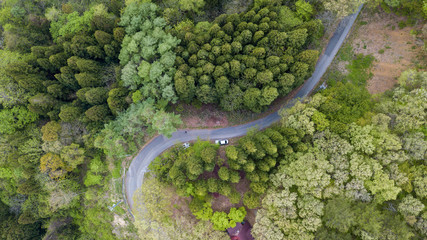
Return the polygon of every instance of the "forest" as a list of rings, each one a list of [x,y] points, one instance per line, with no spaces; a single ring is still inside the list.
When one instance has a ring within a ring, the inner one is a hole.
[[[171,111],[174,104],[212,104],[225,112],[264,112],[278,99],[285,97],[311,76],[321,51],[318,47],[320,38],[324,37],[325,26],[317,16],[327,11],[339,19],[355,11],[362,1],[367,8],[380,8],[424,22],[427,15],[427,2],[420,0],[309,0],[265,0],[243,1],[219,0],[36,0],[0,0],[0,196],[0,239],[228,239],[225,229],[243,221],[250,210],[258,209],[252,232],[255,239],[421,239],[427,237],[427,123],[427,74],[424,69],[408,69],[400,76],[397,88],[378,96],[371,96],[365,88],[372,57],[357,55],[351,62],[353,68],[348,76],[328,82],[329,87],[288,109],[280,111],[281,122],[261,131],[254,129],[225,148],[200,139],[184,150],[180,144],[153,160],[142,187],[135,195],[134,221],[125,207],[109,208],[123,198],[121,184],[126,159],[133,156],[155,135],[171,136],[182,122],[181,116]],[[214,211],[212,203],[217,195],[225,197],[233,207],[223,211]],[[117,215],[128,215],[125,229],[117,230]],[[229,12],[228,5],[245,2],[243,10]],[[245,192],[235,187],[243,181],[247,183]]]
[[[258,209],[252,235],[257,239],[419,239],[426,236],[426,213],[425,208],[426,187],[425,162],[427,155],[426,126],[426,96],[427,73],[408,70],[399,79],[399,87],[378,99],[373,99],[366,90],[351,83],[338,83],[333,87],[316,94],[310,99],[281,112],[282,119],[279,124],[261,131],[254,130],[238,140],[237,144],[225,147],[226,160],[218,155],[218,146],[198,140],[188,150],[178,146],[159,157],[150,164],[151,171],[147,181],[134,198],[138,204],[135,215],[137,227],[141,235],[151,239],[184,239],[187,233],[196,238],[202,236],[218,239],[225,237],[215,231],[233,227],[245,217],[246,209]],[[204,232],[192,232],[184,227],[177,238],[175,229],[186,221],[189,229],[201,225],[190,220],[175,219],[171,202],[175,194],[191,199],[187,205],[192,213],[185,217],[191,219],[191,215],[204,222]],[[227,197],[230,203],[241,207],[231,208],[229,212],[213,211],[211,203],[215,197],[212,193],[218,193]],[[242,195],[235,188],[243,176],[249,183],[249,189]],[[159,232],[153,226],[159,225],[166,231]]]

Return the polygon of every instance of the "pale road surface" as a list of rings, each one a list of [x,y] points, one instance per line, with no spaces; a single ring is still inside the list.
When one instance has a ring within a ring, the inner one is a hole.
[[[281,119],[277,111],[263,118],[246,124],[219,129],[210,129],[188,130],[186,134],[184,130],[179,130],[173,133],[171,138],[167,138],[162,135],[158,136],[145,146],[133,160],[130,165],[125,178],[125,189],[127,202],[132,210],[133,205],[133,193],[142,186],[144,174],[151,161],[167,149],[177,144],[194,140],[196,140],[198,137],[203,140],[211,140],[237,137],[246,135],[248,129],[256,126],[261,129],[265,128]],[[333,36],[330,40],[324,53],[319,59],[314,72],[311,78],[307,80],[297,93],[293,99],[303,99],[312,91],[328,68],[349,32],[362,7],[362,5],[356,13],[345,18],[341,21]],[[295,101],[291,101],[285,107],[292,106]]]

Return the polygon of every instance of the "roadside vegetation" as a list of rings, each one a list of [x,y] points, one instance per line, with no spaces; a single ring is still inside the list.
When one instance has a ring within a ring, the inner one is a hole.
[[[134,222],[123,199],[122,178],[127,161],[155,134],[171,135],[182,122],[178,111],[171,111],[182,102],[198,106],[210,104],[225,111],[263,112],[276,98],[285,96],[311,75],[319,54],[317,50],[308,49],[323,33],[323,23],[314,16],[328,10],[341,17],[355,10],[359,1],[341,1],[335,0],[303,1],[260,0],[250,1],[203,0],[128,0],[64,1],[50,0],[30,1],[5,0],[0,3],[0,215],[0,239],[228,239],[224,230],[246,219],[257,210],[256,220],[251,220],[253,236],[258,239],[389,239],[414,239],[427,237],[426,186],[426,73],[419,68],[403,71],[397,88],[374,98],[364,88],[372,75],[371,66],[376,57],[366,54],[353,55],[351,47],[341,56],[349,61],[347,72],[329,76],[327,89],[281,113],[282,122],[263,131],[253,130],[227,147],[197,140],[189,149],[175,147],[157,158],[151,165],[143,186],[135,195]],[[413,21],[423,21],[427,10],[426,1],[395,0],[366,1],[368,7],[377,7],[411,17],[397,26],[402,29]],[[382,55],[393,50],[384,46]],[[425,35],[425,27],[415,35]],[[375,225],[368,221],[376,218]]]
[[[356,80],[345,83],[339,82],[302,103],[298,103],[290,109],[281,112],[282,120],[280,124],[262,131],[251,131],[234,146],[226,146],[224,159],[219,155],[216,147],[207,142],[198,141],[188,149],[177,147],[156,159],[150,166],[150,179],[155,177],[160,185],[165,185],[186,200],[181,208],[188,208],[197,220],[209,220],[215,230],[222,230],[235,224],[225,212],[212,210],[212,204],[219,194],[227,197],[230,203],[247,209],[241,213],[254,209],[258,210],[252,234],[258,239],[349,239],[369,237],[383,239],[392,236],[402,239],[411,239],[424,236],[424,188],[423,182],[427,146],[425,130],[426,116],[411,113],[422,113],[425,109],[426,73],[408,70],[399,78],[400,86],[388,94],[373,100],[364,85]],[[163,216],[160,211],[144,205],[146,194],[136,194],[134,201],[142,205],[135,213],[136,219],[151,219],[144,213],[157,211],[155,217]],[[245,193],[236,195],[234,186],[241,180],[241,175],[249,181],[249,187]],[[138,223],[137,228],[149,232],[157,230]],[[142,186],[142,193],[154,187],[153,183]],[[159,225],[168,229],[170,221],[159,221]],[[378,220],[374,226],[368,220],[373,217]],[[164,216],[174,222],[174,215]],[[369,72],[369,68],[362,68],[357,70]],[[234,205],[228,211],[236,211]],[[168,190],[163,194],[172,194]]]

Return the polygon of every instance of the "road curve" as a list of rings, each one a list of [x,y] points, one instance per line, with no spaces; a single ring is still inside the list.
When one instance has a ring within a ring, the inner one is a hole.
[[[162,135],[158,136],[145,146],[132,161],[125,177],[125,183],[124,181],[127,202],[132,210],[133,205],[133,195],[136,190],[142,186],[144,173],[145,173],[151,161],[167,149],[178,143],[190,141],[199,138],[204,140],[213,139],[231,138],[246,135],[248,129],[255,126],[261,129],[265,128],[281,119],[277,111],[267,116],[246,124],[230,127],[218,129],[211,129],[189,130],[186,132],[183,130],[179,130],[173,133],[171,138],[167,138]],[[293,99],[286,107],[292,106],[296,99],[303,99],[312,91],[328,68],[345,39],[362,7],[361,5],[357,12],[343,19],[340,23],[333,36],[330,40],[324,53],[319,59],[312,77],[308,79],[296,94]]]

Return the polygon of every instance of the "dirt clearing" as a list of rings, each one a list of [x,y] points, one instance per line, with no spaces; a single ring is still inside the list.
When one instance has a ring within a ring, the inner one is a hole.
[[[403,22],[406,22],[406,17],[401,17],[394,14],[390,14],[380,10],[375,13],[369,10],[364,9],[361,14],[357,22],[358,28],[355,33],[352,43],[353,50],[355,54],[373,55],[376,59],[371,70],[374,76],[368,81],[367,88],[371,94],[381,93],[391,88],[396,84],[401,72],[415,66],[417,55],[422,52],[420,42],[411,34],[411,30],[421,30],[422,24],[404,27]]]
[[[228,126],[228,120],[226,116],[223,111],[213,104],[203,104],[203,105],[179,103],[173,106],[172,107],[174,114],[180,114],[182,119],[183,123],[179,128],[215,128],[224,127]]]

